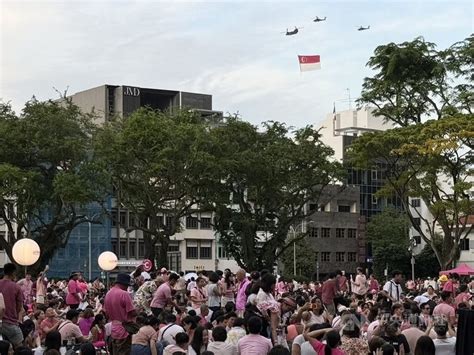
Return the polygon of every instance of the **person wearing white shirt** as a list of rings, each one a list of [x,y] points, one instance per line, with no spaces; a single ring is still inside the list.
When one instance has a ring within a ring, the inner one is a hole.
[[[393,302],[400,302],[401,300],[401,296],[403,292],[402,288],[400,284],[402,280],[402,272],[400,271],[395,271],[392,273],[393,277],[391,281],[386,282],[383,288],[382,293],[385,297],[389,299]]]
[[[166,326],[163,327],[159,330],[157,340],[166,342],[167,344],[171,344],[176,345],[175,337],[179,333],[185,332],[184,328],[179,325],[175,324],[176,320],[176,316],[168,312],[165,317]]]

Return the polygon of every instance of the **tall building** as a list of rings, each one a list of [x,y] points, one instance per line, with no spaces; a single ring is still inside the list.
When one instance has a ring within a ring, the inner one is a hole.
[[[388,205],[401,209],[401,201],[397,197],[389,198],[377,198],[376,193],[384,184],[384,169],[383,165],[379,165],[377,170],[365,170],[357,169],[351,166],[347,159],[347,149],[358,136],[368,132],[373,132],[382,131],[395,127],[391,122],[387,122],[381,117],[375,116],[372,109],[368,108],[358,109],[351,109],[330,114],[328,114],[320,127],[321,141],[332,148],[334,151],[334,159],[344,164],[347,169],[347,181],[344,182],[350,186],[358,187],[359,191],[359,205],[360,225],[365,226],[372,216],[380,212]],[[358,247],[359,256],[362,248],[366,248],[364,261],[361,257],[361,262],[365,261],[369,266],[372,261],[370,245],[366,245],[362,246],[362,241],[365,245],[365,236]]]
[[[222,117],[222,112],[212,110],[212,95],[197,93],[193,93],[171,90],[144,88],[122,85],[103,85],[76,93],[70,96],[72,102],[85,111],[89,112],[93,110],[98,116],[99,122],[108,120],[112,115],[121,115],[125,116],[132,113],[139,108],[146,106],[155,109],[172,112],[184,108],[188,108],[198,112],[204,116],[215,116]]]
[[[129,271],[142,263],[145,253],[142,231],[133,229],[135,221],[133,216],[124,208],[117,209],[115,198],[110,198],[108,207],[111,218],[104,216],[98,218],[97,206],[90,206],[85,213],[92,220],[99,223],[83,224],[74,229],[65,248],[59,250],[50,263],[55,276],[66,277],[71,270],[83,270],[87,278],[89,269],[89,259],[91,264],[91,274],[93,278],[101,275],[97,262],[98,255],[105,250],[114,251],[119,258],[118,270]],[[213,110],[211,95],[170,90],[145,88],[123,85],[104,85],[76,93],[70,96],[71,100],[85,112],[95,112],[99,124],[104,122],[114,115],[126,116],[143,106],[170,112],[185,108],[196,112],[210,120],[222,118],[222,112]],[[211,213],[200,213],[181,220],[183,231],[172,236],[168,251],[168,257],[171,269],[177,271],[189,271],[210,270],[230,268],[237,269],[235,261],[229,258],[218,242],[211,225]],[[167,224],[165,215],[162,223]]]
[[[309,210],[314,212],[305,222],[305,226],[308,238],[315,252],[315,270],[317,280],[321,276],[337,270],[353,273],[357,267],[365,262],[366,250],[365,226],[366,222],[365,217],[360,215],[359,195],[360,195],[359,187],[353,186],[340,186],[335,185],[325,188],[318,204],[309,204]]]

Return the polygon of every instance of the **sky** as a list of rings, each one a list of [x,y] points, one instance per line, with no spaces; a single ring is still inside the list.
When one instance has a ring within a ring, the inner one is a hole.
[[[72,93],[105,84],[122,85],[199,92],[213,95],[213,108],[228,113],[238,113],[242,119],[256,124],[269,120],[284,122],[295,127],[317,124],[336,106],[337,111],[349,108],[349,94],[352,99],[359,97],[363,78],[374,74],[365,65],[376,47],[391,42],[401,43],[421,36],[443,49],[473,33],[474,15],[474,2],[469,0],[393,1],[384,0],[350,1],[264,1],[223,0],[219,1],[97,0],[92,1],[58,0],[0,0],[0,99],[10,102],[17,112],[34,95],[41,100],[58,97],[57,91]],[[321,70],[300,73],[297,55],[321,55]],[[302,27],[296,36],[285,36],[282,32],[295,26]],[[327,17],[327,22],[312,23],[314,16]],[[360,25],[372,27],[367,31],[356,31]]]

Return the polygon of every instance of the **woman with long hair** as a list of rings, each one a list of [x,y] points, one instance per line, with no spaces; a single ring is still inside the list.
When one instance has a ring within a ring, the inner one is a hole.
[[[191,355],[201,355],[207,348],[209,337],[208,330],[201,326],[199,326],[195,329],[193,337],[189,345],[188,350],[188,354]]]
[[[338,332],[332,328],[327,328],[309,332],[304,333],[305,340],[310,342],[311,345],[317,354],[324,355],[345,355],[344,351],[343,351],[338,347],[341,343],[341,338]],[[325,334],[326,344],[323,343],[317,339],[321,334]]]
[[[430,355],[435,354],[436,350],[434,343],[431,337],[426,335],[420,337],[417,341],[414,352],[414,355]]]
[[[91,326],[90,331],[92,338],[91,340],[93,345],[97,348],[101,348],[105,347],[106,343],[105,344],[106,333],[105,326],[106,320],[103,314],[97,314],[94,319]]]
[[[222,284],[222,297],[221,302],[222,306],[224,306],[229,302],[235,303],[235,293],[236,289],[234,275],[229,271],[225,273],[224,281]]]

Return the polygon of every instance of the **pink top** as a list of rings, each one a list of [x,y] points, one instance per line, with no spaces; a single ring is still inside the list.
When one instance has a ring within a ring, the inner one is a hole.
[[[246,277],[239,285],[236,298],[236,309],[237,311],[241,311],[245,310],[245,306],[247,301],[247,297],[245,293],[245,291],[250,282]]]
[[[156,342],[157,338],[157,333],[152,326],[146,325],[148,326],[145,326],[141,327],[138,333],[133,335],[132,338],[132,344],[139,345],[149,346],[150,342],[151,341],[152,341]]]
[[[0,281],[0,293],[2,293],[4,298],[5,308],[3,319],[4,323],[14,324],[18,324],[17,303],[23,303],[23,295],[19,286],[14,282],[5,278]]]
[[[127,291],[122,290],[117,286],[113,286],[110,290],[105,297],[104,306],[105,311],[108,317],[108,320],[112,322],[112,326],[111,337],[114,339],[124,339],[128,337],[128,332],[124,328],[121,323],[122,322],[132,320],[129,316],[129,313],[135,310],[130,296]]]
[[[154,308],[160,308],[160,309],[164,308],[171,299],[172,298],[171,293],[171,289],[168,283],[164,283],[160,285],[156,291],[152,300],[150,306]]]
[[[208,298],[207,291],[205,288],[200,288],[196,287],[192,289],[190,294],[191,296],[196,298],[197,300],[197,302],[191,301],[192,307],[192,308],[196,309],[200,307],[200,305],[206,303],[206,302]]]
[[[446,317],[447,320],[454,319],[455,315],[455,309],[450,305],[446,303],[442,302],[441,302],[434,308],[433,312],[433,316],[442,316]]]
[[[239,354],[252,355],[267,355],[269,351],[273,348],[272,342],[268,339],[258,334],[250,334],[243,337],[239,340],[237,345]]]
[[[316,354],[324,354],[326,345],[316,339],[312,339],[310,342],[310,343],[315,351],[318,353]],[[331,354],[334,355],[345,355],[344,351],[341,350],[337,348],[333,348]]]
[[[66,299],[66,303],[69,305],[75,305],[80,303],[80,298],[79,294],[81,290],[76,281],[72,279],[68,281],[68,283]]]

